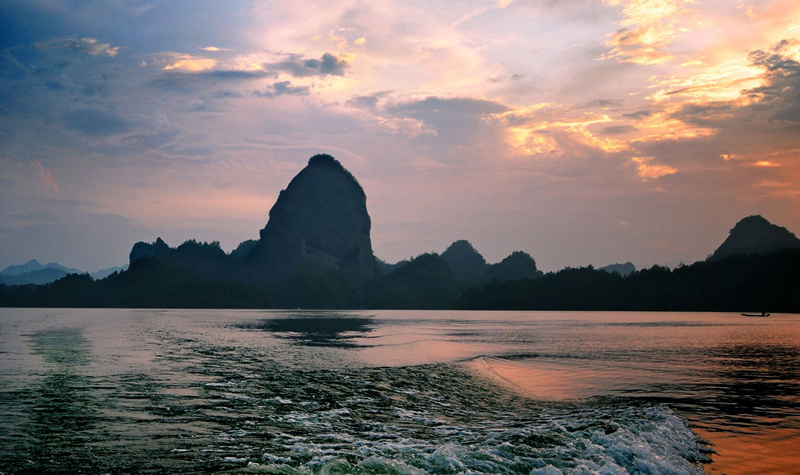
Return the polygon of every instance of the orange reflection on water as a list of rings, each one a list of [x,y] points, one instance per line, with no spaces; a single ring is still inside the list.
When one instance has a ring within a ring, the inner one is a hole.
[[[519,393],[533,398],[556,401],[585,398],[595,396],[619,394],[634,381],[655,380],[659,372],[665,369],[656,365],[645,368],[611,368],[597,362],[585,362],[579,367],[551,361],[518,361],[489,357],[479,357],[465,363],[467,367],[490,379]],[[746,474],[800,474],[800,429],[793,427],[780,427],[780,419],[763,428],[731,425],[726,429],[725,423],[720,420],[707,420],[708,416],[678,411],[688,420],[693,431],[699,436],[710,443],[714,451],[711,463],[704,465],[706,473],[733,475]],[[638,395],[647,396],[656,394],[645,392]]]
[[[735,432],[713,432],[693,427],[696,433],[712,444],[716,454],[712,456],[714,462],[705,466],[705,472],[716,474],[795,474],[800,473],[800,447],[797,442],[800,438],[800,431],[796,429],[770,428],[768,433],[750,434],[743,434]]]

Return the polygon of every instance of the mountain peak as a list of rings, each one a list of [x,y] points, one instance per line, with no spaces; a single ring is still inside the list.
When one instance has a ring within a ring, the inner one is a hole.
[[[292,179],[286,189],[281,191],[275,204],[269,212],[269,220],[260,233],[260,240],[248,257],[261,281],[276,282],[304,269],[319,271],[339,269],[357,281],[368,280],[374,277],[376,270],[370,237],[371,222],[366,206],[366,195],[355,177],[332,156],[325,154],[311,156],[307,166]]]
[[[742,219],[731,229],[728,237],[707,260],[716,260],[734,254],[764,254],[781,249],[800,248],[800,240],[792,233],[785,228],[771,223],[760,215],[752,215]]]

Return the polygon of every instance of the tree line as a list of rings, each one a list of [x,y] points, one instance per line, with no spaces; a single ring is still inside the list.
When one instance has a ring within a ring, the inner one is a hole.
[[[735,255],[714,261],[702,261],[673,269],[657,266],[637,271],[625,276],[591,267],[569,268],[537,277],[513,280],[495,280],[473,287],[460,280],[438,254],[422,254],[367,283],[354,283],[341,271],[304,269],[280,283],[269,286],[256,285],[227,271],[215,245],[193,242],[180,259],[164,260],[149,256],[132,262],[128,270],[95,281],[88,275],[73,274],[46,285],[0,286],[0,307],[115,307],[138,308],[270,308],[542,310],[677,311],[800,312],[800,250],[787,250],[761,255]]]

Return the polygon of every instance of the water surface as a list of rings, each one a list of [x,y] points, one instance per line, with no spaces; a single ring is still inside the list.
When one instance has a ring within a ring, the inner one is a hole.
[[[795,314],[753,320],[736,314],[649,313],[368,311],[360,312],[165,310],[0,309],[0,473],[156,473],[165,471],[291,473],[792,473],[800,463],[800,332]]]

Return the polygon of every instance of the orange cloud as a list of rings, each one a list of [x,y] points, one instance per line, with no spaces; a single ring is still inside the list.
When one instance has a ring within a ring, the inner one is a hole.
[[[768,160],[761,160],[754,163],[753,162],[753,166],[760,167],[779,167],[780,165],[776,163],[772,162]]]
[[[619,23],[621,27],[616,33],[611,33],[605,45],[613,49],[600,59],[616,58],[621,61],[644,65],[664,63],[672,59],[672,55],[664,49],[676,40],[677,35],[680,30],[676,25],[677,20],[687,9],[692,0],[606,0],[606,3],[612,6],[624,5],[622,12],[623,16]]]
[[[632,157],[631,161],[636,165],[640,177],[646,180],[659,178],[660,177],[677,173],[678,169],[664,165],[656,165],[650,164],[652,157]]]
[[[563,153],[554,135],[566,134],[574,141],[589,147],[600,149],[608,153],[620,152],[628,148],[627,143],[621,140],[598,136],[591,132],[589,126],[611,122],[613,121],[607,114],[584,113],[572,117],[573,111],[552,108],[547,104],[537,104],[521,109],[516,109],[493,115],[493,118],[505,125],[507,141],[513,148],[532,155],[555,153]]]

